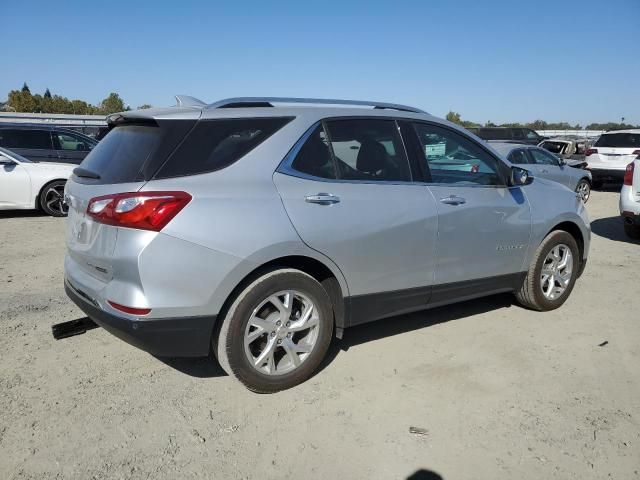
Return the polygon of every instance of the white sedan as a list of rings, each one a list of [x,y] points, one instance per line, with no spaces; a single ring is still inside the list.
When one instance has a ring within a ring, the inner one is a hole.
[[[23,209],[41,209],[46,213],[53,216],[66,216],[68,208],[64,202],[64,186],[76,165],[57,163],[40,163],[31,161],[9,150],[0,147],[0,210]]]

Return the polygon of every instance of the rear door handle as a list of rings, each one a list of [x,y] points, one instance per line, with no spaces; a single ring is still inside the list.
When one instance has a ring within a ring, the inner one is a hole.
[[[305,198],[306,203],[312,203],[322,205],[330,205],[335,204],[340,202],[340,197],[327,193],[319,193],[315,195],[310,195]]]
[[[440,202],[445,204],[452,205],[458,205],[466,203],[466,199],[462,197],[455,195],[451,195],[447,197],[445,197],[440,199]]]

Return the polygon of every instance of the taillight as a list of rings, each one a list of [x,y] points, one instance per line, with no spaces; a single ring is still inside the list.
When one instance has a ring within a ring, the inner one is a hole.
[[[95,221],[105,224],[123,227],[155,231],[161,231],[190,201],[192,196],[185,192],[168,191],[144,192],[122,193],[97,197],[90,200],[86,211]]]
[[[598,150],[594,148],[590,148],[585,151],[585,156],[587,156],[587,157],[593,154],[598,153]]]
[[[623,184],[627,186],[631,186],[632,185],[634,170],[634,161],[626,166]]]

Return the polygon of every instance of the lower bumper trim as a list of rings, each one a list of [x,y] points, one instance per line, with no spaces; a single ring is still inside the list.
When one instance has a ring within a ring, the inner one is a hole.
[[[122,340],[155,356],[162,357],[192,357],[207,356],[210,350],[211,338],[216,319],[216,315],[208,316],[169,318],[165,319],[133,320],[116,316],[104,311],[83,298],[65,281],[65,290],[70,299],[95,323]]]

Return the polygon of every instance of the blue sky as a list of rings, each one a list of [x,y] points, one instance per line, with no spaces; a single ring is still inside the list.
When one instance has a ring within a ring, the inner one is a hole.
[[[411,104],[443,117],[450,110],[458,111],[467,120],[498,122],[544,120],[586,123],[621,120],[640,125],[640,0],[473,1],[429,0],[410,2],[397,1],[249,2],[74,1],[41,2],[4,2],[0,9],[3,43],[0,98],[26,80],[34,94],[50,87],[51,92],[96,103],[112,91],[117,91],[132,108],[147,102],[156,106],[172,104],[174,93],[190,94],[207,101],[233,96],[304,96],[376,100]]]

